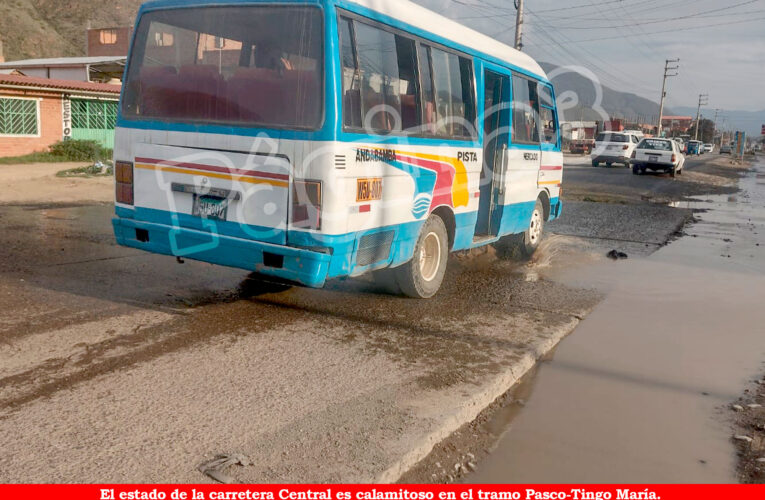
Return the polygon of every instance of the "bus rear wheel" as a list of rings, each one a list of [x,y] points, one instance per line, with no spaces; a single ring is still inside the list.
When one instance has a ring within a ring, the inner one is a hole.
[[[404,295],[415,298],[431,298],[439,291],[445,274],[448,257],[448,234],[443,220],[436,215],[431,215],[422,227],[415,246],[413,258],[405,264],[395,269],[396,281]]]
[[[517,260],[521,261],[530,259],[537,250],[541,242],[543,234],[545,221],[544,215],[545,211],[541,200],[537,199],[528,228],[524,233],[509,235],[502,238],[494,244],[495,252],[498,258],[506,260]]]

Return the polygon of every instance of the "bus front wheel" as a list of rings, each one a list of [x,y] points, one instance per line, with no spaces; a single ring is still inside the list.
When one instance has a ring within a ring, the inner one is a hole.
[[[493,245],[498,258],[506,260],[527,260],[531,258],[538,248],[542,239],[544,228],[545,211],[541,200],[537,199],[528,228],[524,233],[509,235],[502,238]]]
[[[434,296],[438,291],[442,283],[445,274],[449,250],[447,229],[442,219],[436,215],[431,215],[422,227],[415,246],[413,258],[407,263],[395,269],[396,281],[404,294],[414,298],[429,298]]]

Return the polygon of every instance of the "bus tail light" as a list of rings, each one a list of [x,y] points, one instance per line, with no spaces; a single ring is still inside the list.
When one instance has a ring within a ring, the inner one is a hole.
[[[297,228],[317,230],[321,229],[321,219],[322,189],[321,182],[315,181],[293,181],[292,204],[292,225]]]
[[[115,164],[116,196],[117,203],[132,205],[134,204],[134,184],[133,165],[131,162],[117,161]]]

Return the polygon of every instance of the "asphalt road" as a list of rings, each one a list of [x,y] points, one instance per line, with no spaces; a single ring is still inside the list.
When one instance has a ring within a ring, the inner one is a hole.
[[[570,156],[566,158],[566,168],[564,172],[564,192],[568,199],[596,201],[608,201],[665,203],[696,198],[704,195],[733,193],[737,191],[736,183],[740,173],[729,168],[730,155],[713,154],[687,157],[684,172],[673,179],[668,174],[648,172],[644,175],[633,175],[631,170],[621,165],[592,167],[589,157],[581,156]]]
[[[335,281],[323,290],[268,288],[248,278],[245,272],[128,250],[114,245],[109,221],[113,208],[107,204],[0,206],[0,422],[0,482],[208,482],[196,467],[219,454],[244,453],[253,463],[227,471],[236,482],[395,481],[438,443],[500,396],[588,314],[601,297],[597,291],[569,287],[553,279],[554,270],[591,262],[613,265],[603,257],[610,248],[646,255],[667,242],[689,217],[690,211],[660,205],[577,202],[574,197],[531,264],[499,262],[490,251],[452,257],[443,291],[432,301],[417,301],[386,295],[366,279]],[[565,172],[574,192],[606,193],[609,184],[638,201],[647,187],[623,171],[572,169]],[[642,182],[663,183],[660,192],[676,189],[677,179],[639,177]],[[697,168],[703,177],[711,167],[702,161]]]

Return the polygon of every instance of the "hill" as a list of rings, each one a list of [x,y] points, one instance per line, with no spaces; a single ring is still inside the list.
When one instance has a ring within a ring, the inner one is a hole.
[[[114,0],[110,1],[78,0],[1,0],[0,5],[0,38],[2,42],[6,60],[47,57],[81,56],[86,54],[86,30],[88,26],[97,27],[107,27],[132,25],[139,6],[144,0]]]
[[[572,109],[566,109],[560,119],[569,121],[576,120],[601,120],[600,115],[592,109],[595,103],[596,95],[596,88],[591,80],[577,73],[568,72],[552,78],[557,96],[565,98],[564,92],[573,92],[578,98],[578,105]],[[659,107],[657,103],[634,94],[615,90],[606,86],[602,86],[602,99],[601,106],[611,117],[623,117],[636,121],[652,123],[658,119]],[[548,74],[558,68],[551,64],[543,62],[539,63]],[[664,114],[670,114],[674,112],[667,109]]]

